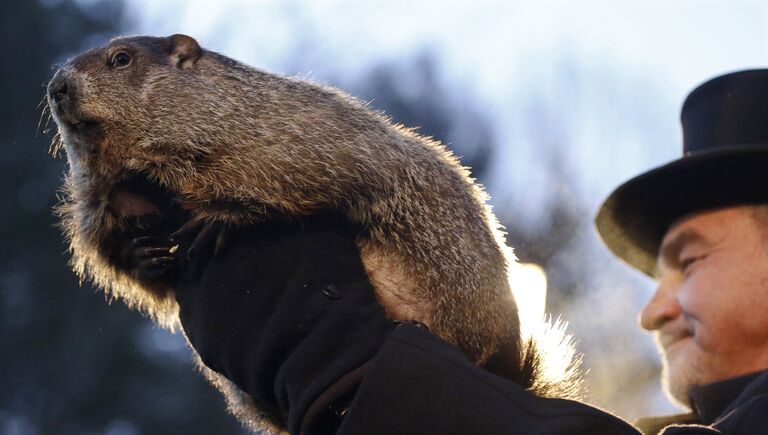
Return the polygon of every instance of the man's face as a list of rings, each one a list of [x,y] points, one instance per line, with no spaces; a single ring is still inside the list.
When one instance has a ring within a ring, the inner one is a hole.
[[[669,393],[682,404],[688,404],[688,390],[691,386],[708,383],[768,368],[768,248],[763,239],[763,231],[753,217],[752,208],[746,206],[725,208],[700,213],[681,219],[668,230],[662,242],[658,260],[659,270],[657,291],[639,316],[641,324],[647,330],[655,331],[664,357],[664,381]]]

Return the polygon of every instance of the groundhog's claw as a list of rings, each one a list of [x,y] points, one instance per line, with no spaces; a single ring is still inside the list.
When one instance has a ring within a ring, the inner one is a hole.
[[[159,282],[172,283],[175,279],[177,272],[177,262],[172,252],[175,246],[162,246],[158,239],[154,237],[139,237],[131,241],[130,257],[129,261],[136,279],[143,282]]]
[[[179,243],[184,244],[193,240],[205,225],[205,221],[197,220],[191,220],[182,225],[178,230],[169,235],[169,240],[173,243]]]

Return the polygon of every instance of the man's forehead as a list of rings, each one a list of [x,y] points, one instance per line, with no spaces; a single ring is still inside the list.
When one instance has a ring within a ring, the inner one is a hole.
[[[666,232],[662,241],[661,246],[679,240],[686,241],[695,238],[701,238],[705,240],[710,240],[716,237],[719,233],[727,232],[728,224],[745,216],[750,216],[752,207],[744,205],[733,206],[699,211],[685,215],[672,223]]]
[[[670,255],[674,255],[684,246],[690,243],[701,243],[712,246],[732,237],[743,237],[743,232],[747,230],[752,231],[752,227],[746,227],[742,224],[747,220],[753,224],[755,232],[759,229],[752,217],[754,206],[741,205],[697,212],[686,216],[673,223],[667,231],[662,241],[658,252],[656,276],[659,275],[659,268],[664,259],[671,260]]]

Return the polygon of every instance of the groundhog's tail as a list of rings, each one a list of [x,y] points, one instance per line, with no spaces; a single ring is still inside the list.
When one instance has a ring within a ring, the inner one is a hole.
[[[530,391],[540,396],[578,400],[583,399],[584,393],[582,374],[580,367],[582,360],[581,355],[576,353],[573,336],[565,332],[567,324],[559,319],[555,320],[547,319],[542,322],[540,330],[534,332],[523,346],[519,384]]]

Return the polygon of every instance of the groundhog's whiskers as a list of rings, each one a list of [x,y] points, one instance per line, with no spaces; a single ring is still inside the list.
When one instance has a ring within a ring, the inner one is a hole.
[[[59,157],[64,144],[63,140],[58,130],[53,137],[48,152],[52,157],[57,158]]]
[[[52,114],[49,102],[46,93],[36,108],[41,108],[40,116],[36,128],[36,137],[41,132],[46,135],[51,131],[49,127],[52,118]],[[59,156],[64,144],[59,131],[57,129],[49,146],[48,153],[55,158]]]
[[[47,127],[50,121],[51,117],[51,113],[50,106],[48,102],[47,95],[44,95],[40,102],[37,106],[41,111],[40,117],[38,121],[36,130],[36,134],[40,132],[41,127]],[[48,117],[45,122],[45,125],[43,126],[43,119],[47,113]],[[47,133],[45,130],[43,133]]]

